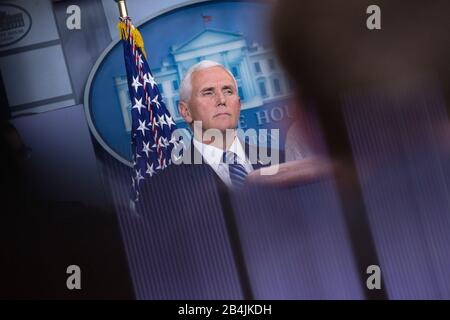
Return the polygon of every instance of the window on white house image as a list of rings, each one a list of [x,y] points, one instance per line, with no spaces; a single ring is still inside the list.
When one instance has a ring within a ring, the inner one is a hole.
[[[254,64],[255,72],[257,73],[261,73],[261,67],[259,62],[255,62]]]
[[[272,82],[273,82],[273,86],[274,94],[277,95],[281,94],[282,93],[280,80],[278,78],[274,78]]]

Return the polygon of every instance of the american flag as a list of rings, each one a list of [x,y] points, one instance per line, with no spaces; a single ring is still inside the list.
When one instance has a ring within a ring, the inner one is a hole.
[[[147,180],[171,164],[171,151],[178,144],[178,140],[171,135],[177,127],[163,101],[156,82],[148,65],[142,39],[138,31],[132,24],[130,18],[123,18],[119,24],[124,51],[125,64],[126,68],[131,105],[132,126],[131,135],[132,159],[133,163],[132,178],[131,199],[136,203],[139,199],[139,190]]]

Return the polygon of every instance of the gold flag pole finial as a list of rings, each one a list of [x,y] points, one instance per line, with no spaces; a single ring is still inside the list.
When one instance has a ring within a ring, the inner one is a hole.
[[[113,0],[118,3],[119,10],[120,14],[120,22],[118,23],[118,27],[120,31],[120,36],[122,40],[127,40],[130,36],[129,32],[130,32],[136,46],[141,49],[143,54],[146,59],[147,57],[144,47],[144,43],[141,35],[139,31],[131,24],[131,20],[129,18],[125,0]],[[127,23],[130,24],[130,29],[127,28]],[[126,19],[129,22],[125,22]]]
[[[127,9],[126,2],[125,0],[115,0],[115,2],[117,2],[119,8],[120,18],[122,19],[128,17],[128,13]]]

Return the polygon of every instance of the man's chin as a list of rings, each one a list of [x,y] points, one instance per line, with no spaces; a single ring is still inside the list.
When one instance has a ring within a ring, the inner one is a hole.
[[[236,124],[228,123],[221,123],[219,124],[210,126],[210,128],[209,129],[214,130],[218,130],[225,133],[228,130],[234,130],[238,127],[237,126]],[[209,130],[208,129],[204,129],[207,130]]]

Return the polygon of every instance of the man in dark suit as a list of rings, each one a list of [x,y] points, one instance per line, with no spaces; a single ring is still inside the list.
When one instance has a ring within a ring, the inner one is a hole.
[[[172,153],[172,164],[163,173],[153,176],[148,185],[144,185],[140,191],[147,196],[142,196],[140,205],[147,211],[156,194],[182,194],[182,198],[189,198],[188,194],[194,190],[203,193],[205,202],[208,197],[219,196],[224,210],[228,211],[231,207],[230,190],[240,190],[248,182],[247,175],[276,175],[279,163],[284,161],[284,155],[277,149],[271,149],[264,145],[257,145],[246,143],[244,139],[251,136],[245,131],[243,136],[239,134],[238,123],[241,107],[241,103],[237,88],[237,83],[232,73],[219,63],[205,60],[189,68],[180,85],[180,96],[179,111],[183,118],[192,130],[193,134],[192,140],[187,143],[183,142],[183,150],[182,155],[174,149]]]
[[[193,138],[189,147],[184,151],[183,164],[207,164],[217,177],[220,185],[230,188],[241,187],[245,182],[248,174],[264,166],[279,164],[282,157],[278,150],[273,150],[269,153],[267,148],[247,144],[238,137],[237,128],[241,107],[241,103],[235,78],[223,65],[212,61],[204,60],[189,69],[182,81],[180,91],[180,97],[179,112],[193,130]],[[276,167],[273,168],[272,173],[276,173]]]
[[[239,288],[237,296],[246,299],[255,299],[255,294],[247,263],[252,259],[244,254],[242,236],[248,239],[247,224],[241,221],[256,211],[272,211],[270,207],[262,209],[254,204],[254,194],[266,197],[274,192],[271,188],[245,187],[251,176],[265,179],[253,179],[270,185],[274,182],[286,181],[285,174],[278,178],[278,165],[284,158],[280,152],[263,145],[248,145],[237,130],[241,104],[234,76],[220,64],[210,61],[203,61],[189,69],[180,86],[180,113],[193,132],[193,138],[188,144],[181,157],[176,150],[172,155],[172,164],[162,172],[155,175],[142,187],[139,203],[144,237],[150,235],[157,241],[149,241],[148,249],[152,254],[151,258],[152,268],[156,268],[164,281],[178,283],[179,279],[188,279],[189,286],[184,287],[185,293],[195,288],[204,298],[202,283],[208,283],[208,288],[220,285],[222,280]],[[280,173],[297,171],[298,167],[283,167],[282,163]],[[229,276],[223,271],[222,266],[231,266]],[[273,216],[278,214],[272,210]]]
[[[222,264],[232,263],[233,267],[231,274],[240,287],[239,296],[245,299],[254,299],[246,266],[236,219],[234,193],[244,193],[251,188],[245,188],[247,175],[265,166],[276,165],[283,159],[279,152],[258,146],[245,143],[244,139],[238,137],[238,123],[241,107],[236,81],[231,73],[218,63],[210,61],[203,61],[190,68],[181,82],[179,112],[193,131],[193,138],[186,146],[182,157],[172,154],[173,164],[161,173],[154,175],[142,189],[140,203],[143,218],[148,220],[146,234],[158,235],[159,243],[165,243],[164,249],[155,244],[151,252],[170,252],[172,260],[182,261],[184,266],[195,265],[202,269],[204,264],[211,266],[204,270],[217,270],[215,263],[220,260]],[[177,278],[201,279],[206,276],[195,272],[187,275],[184,267],[173,272]],[[162,275],[168,279],[173,275],[165,271],[172,269],[161,257]],[[205,240],[213,250],[211,252],[205,249],[198,249]],[[213,277],[218,284],[224,275],[220,273]],[[193,243],[197,243],[195,252],[188,246]],[[192,281],[201,288],[201,281]],[[226,252],[223,257],[214,254]],[[173,239],[183,239],[178,242]],[[268,173],[277,171],[272,169]],[[196,240],[199,236],[203,240]],[[204,256],[208,257],[205,262]],[[156,256],[153,260],[160,258]]]

